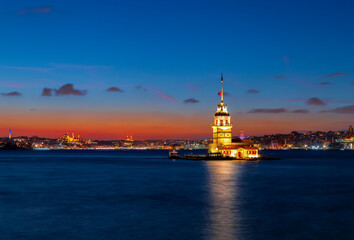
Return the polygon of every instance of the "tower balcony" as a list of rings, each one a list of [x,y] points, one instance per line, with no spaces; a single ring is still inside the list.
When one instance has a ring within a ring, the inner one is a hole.
[[[212,127],[233,127],[233,126],[232,122],[231,124],[226,124],[220,125],[221,124],[214,125],[216,124],[211,124]]]

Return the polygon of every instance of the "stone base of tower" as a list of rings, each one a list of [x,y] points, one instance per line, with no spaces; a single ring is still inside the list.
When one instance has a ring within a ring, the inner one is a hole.
[[[217,144],[215,143],[210,143],[208,146],[208,152],[211,153],[219,153],[217,146]]]
[[[259,148],[245,143],[232,143],[228,145],[224,145],[218,147],[216,143],[210,143],[208,146],[208,153],[213,155],[217,154],[224,158],[245,159],[256,159],[260,157],[259,152]]]

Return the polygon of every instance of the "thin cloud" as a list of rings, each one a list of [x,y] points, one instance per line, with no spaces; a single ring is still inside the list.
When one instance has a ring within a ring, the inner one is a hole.
[[[189,83],[188,86],[187,86],[190,91],[194,93],[198,93],[201,88],[201,86],[199,85],[197,85],[193,83]]]
[[[283,56],[282,60],[287,63],[287,62],[291,61],[291,58],[288,56]]]
[[[8,83],[10,84],[4,84],[4,86],[14,88],[23,88],[26,86],[22,84]]]
[[[257,94],[261,91],[254,89],[250,89],[246,92],[249,93],[253,94]]]
[[[308,99],[295,99],[277,98],[265,98],[247,97],[236,97],[230,96],[231,99],[243,101],[251,101],[270,102],[275,102],[279,103],[288,102],[301,102],[305,103],[310,100]],[[334,103],[339,104],[337,103],[344,104],[353,104],[353,101],[340,101],[330,100],[326,99],[325,104],[330,103]]]
[[[22,70],[37,71],[45,72],[48,71],[55,69],[53,68],[45,68],[35,67],[31,67],[15,66],[1,66],[6,69]]]
[[[309,110],[305,109],[296,109],[298,110],[293,110],[292,113],[301,114],[305,114],[309,113]]]
[[[322,86],[331,84],[331,82],[322,82],[318,84],[321,85],[322,85]]]
[[[326,78],[331,78],[339,76],[345,76],[352,75],[350,73],[336,72],[331,74],[325,75],[323,76]]]
[[[304,86],[317,89],[318,87],[318,86],[305,80],[304,80],[297,81],[298,84]]]
[[[42,96],[52,96],[53,91],[54,92],[56,96],[65,96],[70,95],[83,96],[87,94],[87,92],[86,90],[82,90],[74,89],[74,85],[69,83],[64,85],[58,89],[54,89],[44,88],[42,94]]]
[[[192,103],[192,104],[197,103],[200,101],[193,98],[188,98],[190,99],[185,99],[183,102],[187,104]]]
[[[108,92],[125,92],[121,89],[116,87],[111,87],[106,90]]]
[[[308,105],[323,106],[327,105],[326,104],[326,103],[318,98],[314,97],[311,98],[306,101],[307,106]]]
[[[77,65],[59,64],[55,64],[53,63],[49,65],[53,66],[51,67],[44,68],[40,67],[35,67],[15,66],[2,66],[2,68],[9,69],[19,70],[36,71],[44,72],[57,69],[81,69],[85,70],[104,69],[109,69],[113,68],[113,66],[109,66],[93,65]]]
[[[55,95],[59,96],[68,95],[73,95],[82,96],[86,95],[87,91],[86,90],[82,90],[74,89],[73,84],[66,84],[57,90],[53,90],[55,91]]]
[[[0,94],[3,96],[11,97],[12,96],[22,96],[22,94],[16,91],[13,92],[5,93]]]
[[[334,113],[347,114],[354,114],[354,105],[348,105],[350,106],[341,107],[326,111],[321,111],[324,112],[330,112]]]
[[[233,97],[231,96],[230,98],[238,100],[247,101],[262,101],[281,102],[279,103],[286,102],[305,102],[308,100],[304,99],[292,99],[270,98],[262,98],[246,97]]]
[[[17,15],[32,14],[39,14],[48,13],[52,11],[52,7],[42,7],[38,8],[34,8],[28,9],[30,8],[23,9],[17,12]]]
[[[289,112],[287,113],[301,114],[305,114],[309,113],[309,110],[305,109],[299,109],[291,111],[288,110],[284,108],[279,108],[273,109],[264,108],[260,109],[254,109],[249,111],[248,113],[268,113],[275,114],[284,113]]]
[[[283,108],[270,109],[264,108],[262,109],[254,109],[249,111],[248,113],[275,113],[273,114],[283,113],[287,112],[287,110]]]
[[[65,68],[82,69],[88,70],[97,69],[109,69],[113,68],[113,66],[109,66],[95,65],[82,65],[66,64],[60,64],[52,63],[49,65],[51,65],[56,68]]]
[[[155,94],[156,92],[158,96],[162,98],[177,104],[178,103],[176,99],[166,94],[160,90],[159,89],[151,88],[154,92],[155,90]]]
[[[273,78],[279,80],[287,78],[286,77],[282,75],[276,75],[274,76],[273,77]]]
[[[46,88],[44,88],[42,92],[41,96],[52,96],[52,89]]]
[[[160,90],[150,86],[147,86],[137,85],[135,88],[139,90],[145,91],[150,90],[151,90],[157,94],[160,98],[165,99],[172,102],[177,104],[178,103],[176,99],[168,95]]]
[[[134,87],[138,90],[147,91],[147,88],[141,85],[137,85]]]
[[[155,105],[155,104],[160,102],[157,101],[145,101],[147,102],[143,102],[143,104],[150,105]]]

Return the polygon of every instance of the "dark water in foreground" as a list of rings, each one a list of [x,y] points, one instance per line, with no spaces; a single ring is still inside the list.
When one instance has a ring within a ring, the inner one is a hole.
[[[168,239],[354,239],[354,151],[348,152],[295,151],[273,152],[273,156],[280,156],[283,160],[254,162],[202,162],[181,160],[173,161],[166,159],[167,152],[163,151],[93,151],[4,152],[0,153],[0,240],[23,239]]]

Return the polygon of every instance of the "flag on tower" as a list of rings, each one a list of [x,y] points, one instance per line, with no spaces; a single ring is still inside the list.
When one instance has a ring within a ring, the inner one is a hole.
[[[222,91],[221,91],[217,93],[219,94],[217,95],[222,95]]]

